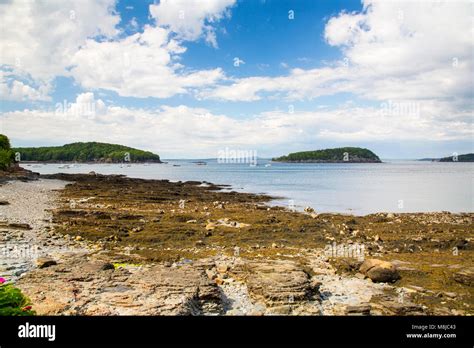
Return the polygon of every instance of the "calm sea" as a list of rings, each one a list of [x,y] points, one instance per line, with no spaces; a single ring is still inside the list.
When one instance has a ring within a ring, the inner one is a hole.
[[[449,163],[387,160],[383,163],[373,164],[302,164],[272,163],[268,160],[259,159],[257,167],[246,164],[227,164],[219,163],[215,160],[204,160],[207,165],[196,165],[194,160],[167,160],[168,164],[133,164],[129,166],[116,164],[76,164],[68,168],[58,164],[23,164],[27,168],[43,174],[63,172],[68,173],[86,173],[93,171],[103,174],[124,174],[130,177],[153,179],[168,179],[172,181],[180,181],[192,180],[231,185],[232,190],[257,193],[264,193],[278,197],[272,204],[294,207],[299,210],[311,205],[317,212],[335,212],[357,214],[364,214],[376,212],[426,212],[433,211],[474,212],[474,163]]]

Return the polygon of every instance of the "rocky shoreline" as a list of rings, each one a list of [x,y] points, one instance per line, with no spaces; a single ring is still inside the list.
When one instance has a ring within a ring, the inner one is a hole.
[[[318,214],[308,207],[305,214],[265,205],[272,197],[251,194],[221,191],[222,187],[208,183],[134,179],[121,176],[108,176],[92,174],[51,174],[33,182],[10,181],[0,187],[0,234],[2,246],[28,244],[31,252],[15,263],[2,261],[0,272],[10,277],[31,300],[38,314],[53,315],[412,315],[472,315],[474,310],[472,229],[474,213],[454,214],[446,212],[435,213],[377,214],[354,216],[338,214]]]

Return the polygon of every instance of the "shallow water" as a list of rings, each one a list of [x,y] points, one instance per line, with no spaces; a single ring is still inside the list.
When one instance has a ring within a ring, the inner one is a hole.
[[[76,164],[69,168],[64,168],[59,164],[22,164],[28,169],[45,174],[62,172],[69,173],[87,173],[91,171],[104,174],[124,174],[128,176],[150,179],[168,179],[172,181],[180,181],[193,180],[232,185],[232,190],[268,194],[280,197],[272,203],[302,209],[306,206],[311,206],[319,212],[335,212],[357,214],[364,214],[376,212],[426,212],[435,211],[472,212],[474,207],[473,193],[474,189],[474,163],[449,163],[387,160],[383,163],[359,164],[344,163],[336,164],[305,164],[271,163],[267,160],[259,159],[257,167],[246,164],[227,164],[219,163],[215,160],[204,160],[208,165],[196,165],[194,160],[168,160],[168,164],[133,164],[129,166],[117,164]]]

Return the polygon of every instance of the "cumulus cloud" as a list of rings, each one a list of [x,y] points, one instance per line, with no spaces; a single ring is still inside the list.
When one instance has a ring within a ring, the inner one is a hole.
[[[100,88],[114,91],[121,95],[141,98],[148,97],[166,98],[177,94],[186,93],[191,88],[197,88],[211,85],[225,77],[220,68],[196,71],[190,71],[184,68],[173,59],[174,56],[183,53],[186,49],[178,41],[169,38],[169,30],[158,27],[145,26],[144,31],[115,41],[98,42],[92,39],[86,41],[86,43],[71,59],[72,68],[70,74],[85,88],[94,90]]]
[[[348,92],[370,100],[382,101],[390,99],[409,100],[421,100],[472,97],[473,82],[472,77],[474,73],[472,57],[474,46],[472,39],[472,25],[470,16],[466,15],[470,10],[470,2],[390,1],[365,0],[363,11],[351,13],[343,12],[329,19],[325,28],[324,36],[328,44],[339,47],[343,53],[343,59],[337,62],[333,62],[326,67],[308,70],[292,69],[287,75],[274,77],[251,77],[234,80],[230,83],[201,91],[200,97],[236,101],[254,101],[270,96],[292,100],[311,99],[326,95]]]
[[[150,14],[156,20],[157,24],[168,28],[177,35],[179,39],[194,41],[204,37],[207,42],[217,48],[216,34],[213,24],[219,21],[224,17],[229,15],[229,10],[236,2],[236,0],[167,0],[163,0],[156,4],[150,5]]]
[[[120,22],[120,17],[114,13],[115,0],[89,0],[64,2],[59,0],[41,1],[33,1],[14,0],[0,3],[0,15],[1,29],[0,52],[1,50],[0,64],[14,66],[19,70],[32,76],[32,78],[45,81],[64,74],[66,68],[70,63],[71,58],[78,48],[87,38],[96,36],[113,37],[118,33],[116,26]]]
[[[0,69],[0,94],[3,100],[16,101],[48,101],[52,99],[48,95],[50,89],[49,85],[34,86],[27,83],[18,79],[14,72]]]
[[[71,1],[67,3],[57,0],[42,2],[14,0],[0,4],[1,37],[0,44],[0,65],[4,67],[15,67],[18,74],[30,76],[37,85],[50,85],[56,76],[71,76],[85,89],[106,89],[114,91],[123,96],[167,98],[179,93],[187,93],[189,89],[208,86],[223,78],[223,72],[219,68],[207,70],[195,71],[187,69],[176,61],[176,57],[187,50],[182,44],[182,40],[196,40],[203,36],[213,45],[217,45],[213,24],[225,16],[228,8],[234,4],[235,0],[211,1],[163,2],[150,6],[151,14],[155,19],[158,26],[145,25],[142,32],[123,37],[117,26],[121,19],[115,10],[116,0],[89,0]],[[2,83],[2,90],[8,98],[36,100],[43,99],[41,93],[18,80],[7,85]],[[184,7],[186,8],[184,24],[173,22],[175,13]],[[132,18],[131,25],[137,29],[137,23]]]
[[[354,43],[353,39],[356,35],[359,30],[361,30],[361,25],[366,17],[363,14],[353,13],[352,14],[343,12],[336,17],[332,17],[328,22],[325,28],[325,37],[328,43],[334,46],[347,45],[351,43]]]

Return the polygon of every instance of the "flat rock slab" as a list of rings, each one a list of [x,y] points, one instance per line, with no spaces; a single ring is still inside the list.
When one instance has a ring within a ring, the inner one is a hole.
[[[222,311],[220,295],[217,285],[208,278],[202,269],[187,265],[174,268],[161,265],[142,267],[138,267],[132,271],[120,268],[112,270],[105,261],[86,260],[79,262],[76,258],[47,268],[34,270],[23,277],[16,284],[32,301],[38,314],[45,315],[65,314],[70,315],[195,315],[218,314]]]
[[[302,270],[302,268],[291,261],[277,260],[278,261],[258,262],[254,262],[250,261],[232,270],[245,279],[250,295],[257,300],[262,300],[267,306],[272,307],[287,305],[291,305],[310,300],[317,292],[317,288],[313,288],[309,275]]]

